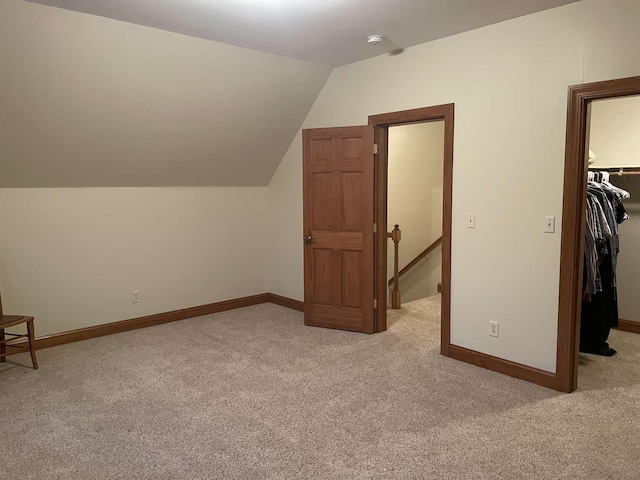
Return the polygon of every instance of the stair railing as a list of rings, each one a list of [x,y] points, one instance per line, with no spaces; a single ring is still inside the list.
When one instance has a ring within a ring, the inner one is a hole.
[[[401,294],[399,288],[399,279],[408,272],[423,259],[427,259],[425,258],[442,243],[442,237],[440,237],[419,254],[404,267],[401,269],[398,268],[398,253],[399,243],[401,236],[401,232],[398,225],[395,225],[394,231],[387,233],[387,237],[394,239],[394,275],[388,282],[388,287],[393,285],[392,296],[392,309],[401,309]]]

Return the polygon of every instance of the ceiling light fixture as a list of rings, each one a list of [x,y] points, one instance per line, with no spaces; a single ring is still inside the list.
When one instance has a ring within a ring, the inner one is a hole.
[[[367,38],[367,40],[368,44],[373,45],[377,45],[383,42],[383,36],[381,35],[377,35],[373,34],[375,35],[369,35]]]

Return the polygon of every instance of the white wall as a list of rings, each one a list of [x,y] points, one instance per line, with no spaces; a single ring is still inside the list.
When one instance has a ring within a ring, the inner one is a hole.
[[[409,302],[431,296],[437,293],[437,287],[441,280],[442,264],[442,256],[441,247],[437,247],[426,259],[422,261],[403,276],[400,281],[401,301],[403,305]],[[389,289],[389,301],[388,305],[391,305],[391,296],[392,286]]]
[[[640,96],[633,96],[591,102],[590,148],[598,158],[593,166],[597,167],[640,166]]]
[[[553,372],[556,364],[560,228],[552,235],[543,233],[544,216],[556,216],[558,228],[561,220],[567,89],[568,85],[640,74],[640,2],[633,0],[586,0],[574,4],[411,48],[396,56],[383,56],[335,69],[304,123],[303,128],[366,124],[368,115],[452,102],[456,104],[453,195],[451,342],[456,345]],[[299,299],[303,297],[302,256],[301,135],[299,131],[269,186],[273,249],[270,261],[272,292]],[[489,320],[500,321],[500,339],[488,337]],[[465,228],[465,213],[476,213],[476,229]]]
[[[399,224],[402,232],[399,253],[399,269],[403,268],[442,234],[443,182],[444,148],[444,121],[390,127],[389,132],[388,207],[388,222],[387,231],[392,231],[395,224]],[[441,279],[441,251],[439,248],[400,279],[401,303],[405,303],[437,293],[437,285]],[[392,278],[394,269],[394,257],[393,242],[388,240],[387,278]]]
[[[266,263],[270,247],[263,237],[267,227],[267,188],[184,188],[5,189],[0,189],[0,282],[5,312],[35,315],[38,336],[267,292]],[[131,290],[141,290],[141,302],[135,305],[131,302]]]

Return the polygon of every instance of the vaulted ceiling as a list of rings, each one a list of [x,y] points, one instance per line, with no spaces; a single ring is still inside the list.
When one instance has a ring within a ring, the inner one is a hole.
[[[1,0],[0,9],[0,187],[110,187],[184,185],[266,186],[331,72],[331,67],[574,1],[568,0],[400,0],[375,2],[368,0],[134,0]],[[363,39],[369,33],[382,33],[388,39],[377,47],[369,47]]]
[[[49,187],[205,185],[236,186],[267,185],[331,71],[329,67],[80,13],[14,0],[1,0],[0,9],[0,187]]]

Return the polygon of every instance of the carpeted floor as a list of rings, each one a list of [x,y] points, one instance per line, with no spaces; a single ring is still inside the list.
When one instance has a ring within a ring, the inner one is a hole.
[[[39,351],[40,370],[34,371],[15,364],[30,364],[24,355],[9,357],[13,363],[0,366],[0,480],[34,479],[250,479],[255,478],[346,479],[383,478],[416,479],[640,479],[640,336],[614,331],[610,342],[620,353],[611,360],[588,355],[582,356],[579,391],[569,396],[439,356],[439,296],[408,304],[399,312],[390,313],[390,328],[385,334],[365,335],[303,326],[301,314],[270,303]]]

